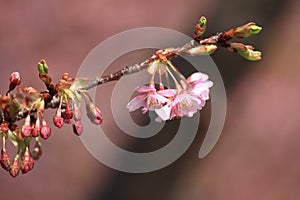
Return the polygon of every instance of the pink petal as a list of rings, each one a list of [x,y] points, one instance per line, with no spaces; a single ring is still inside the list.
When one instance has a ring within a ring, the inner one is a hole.
[[[161,120],[165,121],[170,119],[171,107],[167,105],[163,107],[158,109],[155,109],[156,114],[161,118]]]
[[[188,77],[187,82],[187,83],[192,84],[196,84],[200,82],[204,82],[204,81],[208,80],[209,76],[208,78],[208,75],[205,74],[200,72],[195,72],[197,73],[194,73],[190,76]]]
[[[161,90],[157,92],[159,94],[166,97],[172,97],[176,95],[177,90],[173,89],[164,89],[166,90]]]
[[[138,96],[137,96],[130,101],[127,105],[127,109],[128,108],[130,112],[137,110],[138,108],[146,106],[146,95],[140,95]]]

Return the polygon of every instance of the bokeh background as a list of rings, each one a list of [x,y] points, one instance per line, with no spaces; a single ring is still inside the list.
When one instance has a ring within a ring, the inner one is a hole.
[[[262,34],[246,40],[264,53],[262,61],[252,63],[222,49],[212,55],[223,77],[228,97],[228,109],[225,127],[217,144],[211,153],[205,159],[198,159],[197,155],[205,134],[205,122],[201,127],[198,136],[186,153],[178,160],[162,170],[144,174],[131,174],[115,171],[103,165],[92,157],[83,146],[79,138],[73,135],[70,126],[59,130],[52,126],[53,130],[51,138],[43,144],[43,157],[37,162],[33,171],[28,174],[13,179],[4,170],[0,170],[0,195],[3,200],[9,199],[13,200],[22,198],[34,200],[41,199],[83,200],[148,199],[180,200],[184,199],[223,200],[259,199],[266,200],[300,199],[300,104],[298,50],[300,43],[299,35],[300,1],[267,0],[237,1],[206,0],[140,1],[103,0],[71,1],[46,0],[8,1],[0,0],[0,92],[5,92],[8,85],[8,76],[13,71],[21,72],[23,79],[23,85],[30,85],[42,90],[44,86],[39,82],[36,64],[41,58],[45,58],[50,66],[50,73],[55,81],[60,79],[62,73],[67,72],[74,76],[85,57],[100,42],[113,35],[132,28],[147,26],[165,27],[176,30],[191,36],[195,23],[202,14],[208,18],[208,28],[206,36],[251,21],[255,21],[264,28]],[[127,140],[108,118],[103,125],[109,132],[109,137],[125,147],[138,150],[141,143]],[[115,84],[111,83],[101,87],[103,98],[97,98],[96,104],[106,112],[105,107],[110,101],[109,93]],[[130,56],[121,59],[125,66],[145,59],[145,52],[140,57]],[[157,143],[168,141],[163,135]],[[49,110],[48,115],[49,121],[54,112]],[[209,106],[203,112],[209,114]]]

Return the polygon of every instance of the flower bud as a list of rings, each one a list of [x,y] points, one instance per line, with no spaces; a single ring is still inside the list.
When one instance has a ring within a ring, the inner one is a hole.
[[[102,114],[99,108],[95,107],[92,103],[88,103],[86,107],[87,111],[87,115],[91,122],[98,125],[101,124],[103,119]]]
[[[14,90],[16,86],[20,85],[21,81],[21,77],[19,72],[14,72],[12,73],[11,74],[9,79],[10,83],[9,86],[9,90],[6,92],[8,93],[13,90]]]
[[[233,52],[236,52],[245,58],[252,61],[260,60],[261,58],[262,53],[259,51],[254,51],[254,47],[250,45],[245,45],[241,43],[230,43],[231,46],[228,49]]]
[[[42,119],[42,125],[41,129],[40,134],[41,137],[46,140],[50,137],[51,133],[51,129],[46,122],[46,120],[44,119]]]
[[[32,130],[32,135],[33,137],[37,137],[38,136],[41,129],[41,126],[39,117],[37,117],[34,127]]]
[[[207,20],[203,15],[199,20],[197,25],[195,27],[194,36],[195,38],[199,38],[203,35],[206,30],[206,26]]]
[[[215,45],[199,45],[199,46],[192,48],[185,52],[193,56],[198,55],[207,55],[213,53],[217,48],[217,46]]]
[[[75,121],[73,125],[73,131],[76,135],[80,136],[81,135],[83,131],[83,127],[80,121]]]
[[[11,73],[9,80],[11,84],[16,85],[14,86],[20,85],[21,81],[21,77],[19,72],[15,72]]]
[[[9,126],[8,122],[5,121],[1,123],[0,128],[0,133],[7,133],[9,131],[8,124]]]
[[[12,177],[16,177],[19,173],[20,169],[19,164],[19,155],[17,154],[14,159],[13,163],[10,168],[9,172]]]
[[[32,129],[31,125],[30,122],[31,124],[30,114],[29,113],[25,119],[25,120],[24,124],[22,128],[22,132],[25,137],[29,137],[31,135]]]
[[[2,148],[1,153],[1,158],[0,163],[1,161],[1,165],[4,169],[8,171],[10,168],[11,163],[10,160],[9,156],[6,150],[7,149]]]
[[[63,126],[64,122],[64,120],[61,115],[61,108],[58,108],[56,112],[56,114],[53,119],[55,126],[58,126],[56,127],[61,128]]]
[[[73,112],[70,108],[69,105],[67,105],[65,111],[66,120],[67,119],[72,119],[73,117]]]
[[[249,23],[236,28],[232,29],[227,32],[227,36],[228,35],[233,38],[246,38],[251,36],[255,34],[258,34],[262,29],[263,28],[258,26],[253,22],[251,22]]]
[[[34,165],[34,161],[30,154],[28,147],[26,147],[26,149],[21,161],[21,170],[23,174],[25,174],[31,170],[33,169]]]
[[[48,74],[48,66],[45,60],[43,58],[38,64],[38,70],[40,74]]]

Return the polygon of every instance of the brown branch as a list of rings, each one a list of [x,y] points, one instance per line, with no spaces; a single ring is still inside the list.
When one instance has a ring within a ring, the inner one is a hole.
[[[147,68],[149,64],[150,64],[154,61],[159,59],[163,59],[167,60],[175,58],[185,53],[189,50],[200,45],[215,45],[218,47],[228,48],[231,46],[229,40],[233,39],[232,35],[232,31],[237,29],[237,27],[226,32],[216,33],[216,34],[202,40],[202,35],[195,35],[194,39],[180,47],[174,48],[170,48],[159,50],[149,58],[140,63],[131,66],[127,66],[118,71],[108,75],[101,76],[101,77],[97,76],[95,79],[91,80],[87,88],[82,88],[82,90],[88,90],[102,84],[107,83],[112,81],[116,81],[123,77],[123,76],[133,74]],[[58,108],[60,100],[57,96],[57,92],[55,88],[52,84],[48,84],[47,87],[49,96],[45,100],[45,109],[50,108]],[[21,110],[16,117],[9,120],[5,119],[11,124],[26,117],[29,113],[25,110]],[[32,114],[35,111],[31,111]],[[251,23],[246,25],[251,25]]]

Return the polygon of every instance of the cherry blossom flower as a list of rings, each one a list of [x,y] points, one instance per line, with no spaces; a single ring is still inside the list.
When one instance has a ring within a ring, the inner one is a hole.
[[[182,93],[177,94],[174,99],[160,109],[155,109],[156,114],[160,117],[160,119],[164,121],[173,119],[175,117],[182,117],[184,116],[191,117],[199,110],[204,106],[202,101],[199,98],[192,94],[186,92],[182,92]]]
[[[138,92],[143,94],[137,96],[130,101],[127,106],[130,112],[142,107],[142,110],[144,114],[148,111],[154,111],[158,116],[155,120],[160,122],[163,121],[170,120],[176,117],[192,117],[196,112],[204,107],[206,102],[209,98],[209,90],[213,83],[208,80],[208,75],[200,72],[193,73],[191,76],[186,79],[183,76],[171,63],[168,63],[176,73],[179,80],[177,80],[170,70],[166,68],[166,73],[170,74],[176,86],[176,89],[161,89],[157,91],[154,87],[145,86],[141,86],[136,89]],[[155,75],[155,69],[153,69],[153,65],[151,65],[151,72]],[[152,83],[153,77],[150,81],[150,86]],[[158,65],[159,69],[162,67]],[[160,86],[163,84],[160,82]]]
[[[209,81],[208,78],[209,78],[208,75],[205,74],[200,72],[195,72],[197,73],[193,73],[187,80],[188,86],[188,91],[194,94],[202,100],[205,101],[209,99],[209,87],[210,89],[213,85],[213,82]]]
[[[170,100],[158,93],[154,87],[145,86],[141,86],[136,88],[136,92],[137,91],[142,94],[138,96],[137,96],[130,101],[127,105],[127,109],[128,108],[130,112],[134,111],[140,108],[140,107],[144,107],[142,109],[143,113],[145,113],[149,110],[153,111],[154,109],[162,107],[165,103],[169,102]]]

